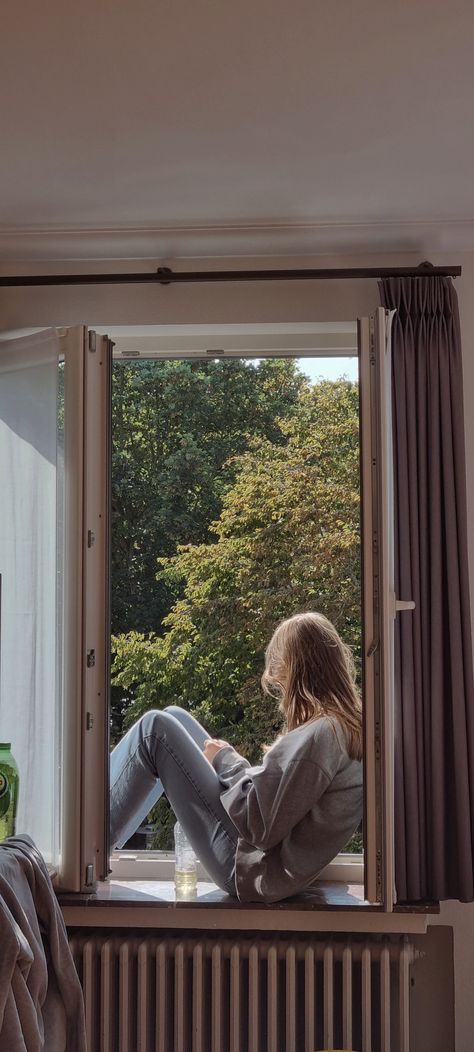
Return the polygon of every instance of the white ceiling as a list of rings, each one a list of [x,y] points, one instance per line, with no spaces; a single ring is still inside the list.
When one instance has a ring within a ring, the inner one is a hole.
[[[3,6],[0,45],[1,114],[0,119],[0,256],[18,259],[50,254],[152,256],[263,253],[277,243],[285,251],[321,251],[335,247],[417,248],[421,235],[444,247],[474,247],[474,6],[471,0],[337,0],[239,0],[84,0],[74,4],[67,0],[17,0]]]

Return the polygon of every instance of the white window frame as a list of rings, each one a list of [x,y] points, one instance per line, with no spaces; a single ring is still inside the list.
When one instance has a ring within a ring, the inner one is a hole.
[[[109,340],[81,326],[65,330],[64,380],[65,455],[64,649],[64,689],[61,852],[56,878],[58,889],[83,892],[108,875],[108,839],[109,667],[110,663],[109,602],[109,414],[112,348]]]
[[[363,640],[365,693],[371,692],[370,703],[365,705],[364,749],[365,753],[364,822],[365,856],[340,853],[320,875],[321,879],[364,885],[366,898],[390,911],[394,904],[392,835],[393,826],[392,691],[384,689],[393,663],[391,639],[391,599],[380,605],[378,597],[379,586],[386,594],[386,586],[393,578],[390,522],[391,504],[389,389],[389,362],[390,344],[387,312],[380,307],[373,317],[358,320],[361,468],[361,524],[363,559],[362,618],[365,627]],[[307,347],[308,335],[300,332],[298,340],[286,333],[272,339],[272,349],[268,350],[268,337],[261,333],[260,347],[244,348],[245,335],[241,334],[233,347],[220,352],[219,357],[285,357],[350,356],[348,343],[332,334],[333,343],[330,351],[321,333],[321,348]],[[109,861],[112,879],[133,880],[171,880],[173,875],[173,854],[165,852],[114,851]],[[166,350],[166,341],[151,354],[151,347],[156,348],[156,337],[147,341],[143,336],[124,335],[121,357],[128,359],[193,358],[216,357],[216,345],[203,353],[210,334],[205,333],[192,338],[192,347],[184,348],[182,336],[177,347]],[[377,555],[374,555],[374,538],[379,537]],[[207,879],[202,866],[197,876]],[[374,596],[374,579],[377,583],[377,595]],[[391,739],[384,744],[386,734]]]
[[[364,710],[364,798],[365,896],[368,901],[381,904],[386,912],[392,912],[396,899],[394,875],[394,619],[397,606],[394,593],[392,432],[391,426],[391,324],[393,314],[379,307],[373,317],[359,319],[361,422],[362,566],[363,688]]]
[[[110,860],[110,878],[114,880],[129,881],[172,881],[174,877],[174,853],[164,851],[155,851],[139,852],[118,850],[112,853]],[[364,884],[364,863],[362,854],[341,853],[319,875],[320,880],[339,882],[351,885]],[[201,863],[197,861],[197,873],[199,881],[207,881],[211,880]]]

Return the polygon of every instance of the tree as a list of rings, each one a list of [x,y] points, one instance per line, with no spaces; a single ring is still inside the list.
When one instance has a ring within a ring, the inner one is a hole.
[[[114,638],[114,681],[131,699],[127,723],[148,709],[175,703],[191,710],[213,734],[229,739],[253,762],[259,759],[263,743],[271,741],[280,729],[280,717],[273,701],[262,696],[260,682],[265,646],[278,620],[304,609],[320,609],[336,624],[344,640],[353,646],[357,657],[360,642],[359,458],[358,390],[356,384],[344,380],[302,387],[293,415],[279,421],[277,438],[253,438],[247,451],[232,459],[233,486],[224,494],[221,513],[210,529],[212,542],[181,545],[174,556],[161,558],[159,578],[172,593],[181,594],[164,620],[162,635],[131,633]]]
[[[233,483],[238,466],[231,458],[244,452],[257,435],[277,444],[285,440],[278,421],[292,412],[305,379],[298,372],[293,361],[268,360],[252,363],[239,359],[201,361],[117,362],[114,367],[113,392],[112,508],[112,629],[115,633],[160,631],[162,619],[169,611],[177,594],[170,578],[157,577],[157,557],[175,555],[179,544],[213,541],[209,526],[220,514],[223,497]]]

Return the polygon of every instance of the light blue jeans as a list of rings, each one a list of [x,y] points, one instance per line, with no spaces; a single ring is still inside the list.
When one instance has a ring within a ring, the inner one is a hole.
[[[235,895],[235,856],[238,836],[236,828],[223,807],[220,798],[222,789],[217,772],[202,753],[203,743],[210,736],[192,715],[178,707],[172,706],[162,711],[152,710],[139,719],[124,736],[111,753],[110,762],[110,831],[111,847],[122,846],[137,828],[164,792],[195,852],[212,880],[229,894]]]

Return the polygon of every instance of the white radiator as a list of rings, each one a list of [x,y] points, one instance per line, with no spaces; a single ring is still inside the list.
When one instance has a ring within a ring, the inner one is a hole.
[[[70,944],[84,992],[89,1052],[314,1052],[318,1049],[341,1048],[369,1052],[409,1052],[409,1013],[410,967],[418,953],[404,937],[310,937],[252,938],[116,935],[102,933],[71,935]]]

